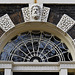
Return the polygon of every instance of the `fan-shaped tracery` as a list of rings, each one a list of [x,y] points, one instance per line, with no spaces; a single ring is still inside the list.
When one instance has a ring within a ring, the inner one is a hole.
[[[71,55],[68,51],[68,47],[64,44],[66,43],[62,43],[61,40],[62,39],[60,39],[56,36],[55,36],[50,33],[42,31],[28,31],[23,33],[22,32],[19,36],[15,36],[15,37],[11,39],[11,42],[8,42],[4,48],[4,51],[1,53],[0,58],[1,60],[5,60],[8,61],[12,60],[16,62],[36,62],[34,61],[41,62],[51,62],[66,61],[71,61],[72,59]]]

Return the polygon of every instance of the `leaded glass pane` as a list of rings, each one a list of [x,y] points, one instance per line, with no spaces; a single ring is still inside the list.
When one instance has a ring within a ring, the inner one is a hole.
[[[11,41],[12,42],[9,42],[5,45],[3,49],[5,51],[1,52],[0,56],[0,60],[10,61],[21,62],[36,62],[34,61],[43,62],[51,62],[66,61],[71,61],[72,59],[71,53],[68,52],[68,48],[64,42],[61,42],[61,39],[56,36],[55,36],[50,33],[43,31],[45,32],[41,31],[26,31],[28,32],[20,33],[22,34],[18,36],[18,35],[12,38]]]

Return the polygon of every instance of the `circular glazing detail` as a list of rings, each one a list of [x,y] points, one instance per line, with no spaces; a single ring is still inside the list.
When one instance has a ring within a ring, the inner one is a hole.
[[[0,55],[0,60],[12,61],[17,62],[51,62],[66,61],[71,61],[72,59],[71,55],[68,51],[68,48],[65,43],[61,42],[61,39],[56,36],[55,36],[50,33],[42,31],[29,31],[22,33],[18,36],[18,35],[12,38],[11,41],[12,42],[8,42],[3,49],[4,50]]]

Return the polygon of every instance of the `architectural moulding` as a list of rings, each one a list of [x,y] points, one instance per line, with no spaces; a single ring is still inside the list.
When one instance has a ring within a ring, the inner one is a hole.
[[[2,51],[7,42],[10,42],[13,37],[27,31],[37,30],[41,31],[45,31],[51,33],[52,35],[59,36],[59,37],[62,41],[63,42],[66,44],[73,58],[73,62],[75,59],[74,55],[75,57],[75,52],[74,54],[75,50],[74,52],[75,49],[73,44],[72,43],[72,39],[68,34],[64,32],[54,25],[50,23],[44,22],[25,22],[27,23],[22,23],[15,26],[16,27],[12,29],[5,34],[0,38],[0,44],[1,42],[0,49],[0,53]]]
[[[11,61],[7,62],[9,61],[0,61],[0,69],[4,69],[5,68],[9,69],[10,68],[11,70],[13,62]]]
[[[0,68],[12,68],[12,65],[10,64],[0,64]]]
[[[37,0],[38,4],[39,3],[52,4],[75,4],[75,0]],[[12,4],[10,3],[15,4],[21,4],[34,3],[34,0],[0,0],[0,3],[3,4]]]
[[[8,62],[2,61],[5,63],[0,62],[0,69],[12,69],[12,71],[16,72],[20,72],[18,71],[23,72],[36,72],[34,71],[40,72],[44,72],[42,71],[47,72],[58,72],[62,69],[67,69],[65,70],[71,69],[75,69],[75,62],[71,61],[73,62],[67,62],[69,61],[64,62],[66,61],[62,62],[46,62],[48,63],[42,62],[43,63],[39,62],[38,63],[36,62],[37,63],[33,62],[28,62],[30,63],[24,62]],[[2,67],[1,65],[6,65]],[[7,65],[11,65],[11,67],[9,66]]]
[[[73,41],[75,46],[75,39]]]
[[[42,71],[47,72],[53,72],[51,71],[56,72],[60,69],[59,68],[58,66],[15,66],[13,69],[13,71],[17,71],[28,72],[26,71],[31,72],[37,72],[35,71],[40,72],[44,72]]]

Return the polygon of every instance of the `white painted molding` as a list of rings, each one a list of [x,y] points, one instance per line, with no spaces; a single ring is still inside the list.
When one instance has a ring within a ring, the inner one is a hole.
[[[60,69],[60,74],[58,75],[68,75],[68,70],[66,69]]]
[[[70,69],[75,69],[75,62],[73,61],[69,61],[55,62],[41,62],[43,63],[39,62],[35,63],[36,62],[14,62],[4,61],[0,61],[0,69],[12,69],[12,71],[19,72],[44,72],[42,71],[47,72],[57,72],[58,70],[58,72],[63,69],[67,69],[65,70]]]
[[[12,70],[10,69],[4,69],[4,75],[13,75]]]
[[[75,39],[73,41],[75,46]]]
[[[15,28],[15,26],[10,18],[8,14],[3,15],[5,16],[0,17],[0,26],[2,30],[6,32],[13,28],[14,26]]]
[[[38,4],[39,3],[52,4],[75,4],[75,0],[37,0]],[[0,0],[0,4],[21,4],[34,3],[34,0]]]
[[[49,72],[54,71],[58,71],[59,69],[59,67],[57,66],[14,66],[13,71],[39,71],[37,72],[42,71],[40,72],[44,71],[48,71]]]
[[[3,68],[12,68],[12,64],[0,64],[0,69]]]
[[[75,4],[75,0],[37,0],[38,3],[51,4]]]
[[[65,68],[70,69],[75,69],[75,64],[67,64],[63,63],[65,64],[60,64],[60,68],[64,68],[67,69]]]
[[[25,4],[30,3],[34,3],[34,0],[0,0],[0,4],[12,4],[10,3],[15,4]]]
[[[59,28],[63,31],[66,32],[70,29],[71,29],[74,24],[75,24],[75,20],[74,20],[70,17],[68,15],[64,14],[58,23],[57,26]]]

